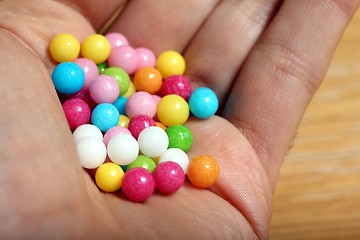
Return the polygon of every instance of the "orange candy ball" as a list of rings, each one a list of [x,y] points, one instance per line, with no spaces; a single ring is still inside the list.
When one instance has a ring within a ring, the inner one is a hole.
[[[188,178],[193,185],[199,188],[206,188],[211,186],[216,183],[219,177],[220,172],[220,168],[218,164],[215,159],[211,156],[207,155],[198,155],[190,160],[190,162],[188,166],[187,175]]]
[[[151,94],[155,94],[160,91],[162,83],[162,76],[160,72],[156,69],[152,67],[143,67],[136,72],[133,79],[133,82],[137,91],[143,91],[147,92]]]

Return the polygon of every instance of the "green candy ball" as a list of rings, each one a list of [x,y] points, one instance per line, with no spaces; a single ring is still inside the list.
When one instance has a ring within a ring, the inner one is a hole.
[[[98,69],[99,73],[99,74],[103,74],[103,73],[105,70],[106,69],[109,67],[107,63],[105,62],[97,64]]]
[[[105,75],[111,76],[111,77],[115,78],[118,83],[120,90],[120,96],[123,96],[127,91],[129,87],[130,83],[130,78],[128,74],[122,68],[118,67],[110,67],[106,69],[105,69],[102,74]]]
[[[126,166],[126,171],[127,171],[133,168],[137,167],[141,167],[146,169],[150,171],[151,172],[153,172],[156,166],[155,162],[149,157],[148,157],[144,155],[139,155],[133,162]]]
[[[189,128],[183,125],[174,125],[169,127],[165,130],[168,136],[169,140],[169,147],[167,148],[179,148],[183,150],[185,152],[189,151],[192,145],[193,141],[193,137],[192,133]]]

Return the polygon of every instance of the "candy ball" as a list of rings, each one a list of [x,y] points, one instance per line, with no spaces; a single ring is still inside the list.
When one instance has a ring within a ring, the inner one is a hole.
[[[119,96],[115,102],[113,102],[113,104],[118,110],[121,115],[126,115],[126,103],[128,99],[129,98],[123,97],[125,96],[120,96],[120,98]]]
[[[129,83],[129,85],[128,90],[126,92],[123,96],[127,98],[129,97],[136,92],[136,90],[135,86],[131,80]]]
[[[86,124],[89,122],[91,113],[90,109],[86,102],[80,99],[75,98],[65,101],[62,105],[62,107],[67,120],[69,126],[71,130],[74,130],[81,125]]]
[[[96,170],[95,177],[95,181],[98,187],[105,192],[114,192],[121,188],[122,181],[124,174],[124,172],[121,167],[117,164],[110,162],[108,162],[103,164]]]
[[[102,131],[105,132],[112,127],[116,126],[118,123],[120,116],[120,115],[116,107],[109,103],[101,103],[95,107],[91,115],[91,122],[96,126]]]
[[[57,35],[51,40],[49,48],[50,52],[51,55],[54,60],[58,62],[70,62],[74,60],[78,57],[80,50],[80,44],[76,38],[72,35],[67,33],[62,33]]]
[[[80,66],[72,62],[64,62],[59,64],[55,67],[55,68],[52,73],[52,81],[54,85],[56,90],[60,93],[65,94],[72,94],[78,92],[83,87],[85,80],[85,76],[83,71]]]
[[[120,96],[123,96],[127,91],[129,87],[130,82],[130,78],[128,74],[122,69],[118,67],[110,67],[106,69],[105,69],[102,74],[110,76],[116,79],[118,83],[120,90]]]
[[[165,51],[159,55],[156,61],[156,67],[161,73],[164,79],[172,75],[182,75],[185,71],[186,66],[185,61],[183,57],[180,53],[173,51]]]
[[[90,124],[84,124],[75,129],[75,130],[72,135],[75,143],[76,144],[82,139],[86,137],[92,137],[97,138],[102,141],[103,141],[103,137],[102,133],[99,128],[94,125]]]
[[[76,144],[76,148],[77,152],[81,165],[83,168],[92,169],[99,167],[105,161],[106,157],[106,147],[104,143],[99,139],[94,137],[86,137],[82,139]]]
[[[107,33],[105,36],[108,40],[110,42],[111,48],[112,49],[119,46],[129,45],[129,43],[127,39],[123,34],[115,32],[109,32],[111,33]]]
[[[220,168],[218,164],[215,159],[211,156],[207,155],[198,155],[190,160],[190,162],[188,166],[188,170],[187,175],[191,183],[195,186],[201,188],[206,188],[211,186],[216,183],[220,173]]]
[[[174,75],[165,79],[162,84],[161,89],[161,96],[165,96],[167,95],[174,94],[178,95],[182,97],[183,97],[187,102],[192,92],[192,87],[188,78],[182,75]]]
[[[178,148],[182,149],[185,152],[189,151],[192,145],[193,141],[193,137],[192,133],[189,128],[183,125],[174,125],[169,127],[165,130],[168,136],[169,140],[169,148]]]
[[[161,99],[157,106],[157,115],[160,121],[167,126],[177,125],[181,125],[185,123],[187,120],[189,116],[189,107],[187,102],[181,97],[177,95],[173,94],[165,96]]]
[[[104,134],[103,143],[107,146],[109,141],[115,136],[121,134],[126,134],[131,135],[131,133],[127,128],[119,126],[115,126],[111,128]]]
[[[108,66],[107,62],[104,62],[97,64],[98,69],[99,73],[99,74],[103,74],[104,71],[108,68],[110,67]]]
[[[94,78],[89,88],[89,93],[92,99],[95,103],[112,103],[116,101],[118,99],[120,91],[118,84],[115,78],[105,75],[100,75]]]
[[[135,139],[138,139],[139,134],[146,128],[150,127],[151,126],[155,126],[155,121],[150,117],[146,115],[137,115],[130,119],[128,126],[128,128],[132,135]]]
[[[109,66],[114,66],[119,67],[126,71],[129,75],[133,74],[137,69],[137,65],[138,57],[137,52],[130,46],[120,46],[113,48],[110,55],[108,59],[108,62]]]
[[[168,129],[167,128],[165,125],[160,122],[155,122],[155,125],[163,129],[164,130]]]
[[[198,118],[205,119],[209,118],[215,114],[218,108],[219,104],[218,99],[216,95],[210,88],[205,87],[201,87],[192,92],[188,102],[189,104],[190,110],[193,115]]]
[[[127,171],[133,168],[137,167],[141,167],[146,169],[151,172],[153,172],[156,166],[155,162],[150,157],[143,155],[139,155],[133,162],[126,166],[126,171]]]
[[[168,194],[175,192],[180,189],[183,184],[185,180],[185,174],[183,170],[180,165],[174,162],[168,161],[167,162],[163,162],[157,165],[153,173],[156,189],[163,193]]]
[[[92,60],[85,58],[78,58],[74,60],[74,63],[78,64],[82,69],[85,75],[85,82],[83,86],[83,89],[87,90],[89,87],[93,79],[99,75],[99,71],[97,66]]]
[[[168,147],[169,141],[168,137],[166,133],[162,128],[156,126],[153,126],[146,128],[142,131],[140,133],[138,137],[138,141],[140,150],[143,154],[149,157],[156,157],[160,156],[166,151]]]
[[[159,164],[163,162],[170,161],[175,162],[179,164],[183,170],[186,175],[188,166],[189,162],[189,159],[187,155],[183,150],[176,148],[169,148],[161,155],[158,161],[158,165]]]
[[[137,51],[138,59],[138,64],[137,69],[140,69],[144,67],[155,67],[156,62],[156,58],[155,55],[150,49],[142,47],[138,47],[140,48],[135,48],[136,53]]]
[[[81,45],[81,55],[86,58],[90,59],[96,63],[97,64],[104,62],[108,58],[110,54],[111,48],[110,42],[107,39],[107,38],[102,35],[98,34],[94,34],[89,36],[85,39],[84,40]]]
[[[73,94],[67,95],[65,95],[67,99],[77,98],[83,100],[85,102],[86,102],[90,109],[92,109],[97,105],[91,98],[88,90],[86,90],[85,91],[84,86],[81,90]]]
[[[162,77],[160,72],[156,69],[152,67],[144,67],[136,71],[136,72],[133,78],[133,82],[135,86],[135,88],[139,91],[144,91],[153,94],[157,93],[161,89],[162,81]]]
[[[130,120],[127,116],[120,114],[120,118],[118,124],[116,125],[123,127],[128,128],[128,127]]]
[[[109,142],[107,146],[108,155],[112,162],[114,162],[120,165],[127,165],[134,161],[138,155],[139,151],[139,147],[138,143],[134,137],[130,135],[126,134],[120,134],[115,136],[114,136]]]
[[[130,96],[127,101],[126,106],[126,113],[127,115],[130,119],[137,115],[146,115],[152,118],[155,114],[157,109],[157,106],[151,94],[147,93],[148,92],[139,91]]]
[[[153,175],[146,169],[137,167],[139,168],[135,168],[128,170],[130,171],[125,172],[124,176],[122,180],[122,191],[126,197],[130,200],[134,202],[143,202],[149,198],[153,193],[155,189],[155,183]]]

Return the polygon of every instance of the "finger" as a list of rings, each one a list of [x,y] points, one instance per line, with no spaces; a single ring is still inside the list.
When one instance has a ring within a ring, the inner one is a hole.
[[[204,85],[209,86],[215,90],[221,100],[228,92],[232,82],[249,51],[271,19],[280,1],[276,0],[262,0],[254,1],[252,0],[238,1],[225,0],[220,3],[196,35],[189,46],[185,53],[188,65],[186,74],[189,75],[194,85]]]
[[[324,77],[336,45],[346,26],[359,4],[359,1],[303,1],[285,1],[277,15],[253,49],[244,65],[227,103],[224,115],[238,127],[254,146],[274,186],[276,177],[285,153],[307,105]]]
[[[168,0],[162,1],[132,0],[128,4],[119,17],[114,23],[109,30],[119,32],[125,35],[129,40],[130,44],[137,47],[142,46],[150,48],[157,54],[165,50],[174,50],[182,52],[194,34],[202,24],[204,20],[216,5],[219,0],[197,1],[190,0],[176,1]]]

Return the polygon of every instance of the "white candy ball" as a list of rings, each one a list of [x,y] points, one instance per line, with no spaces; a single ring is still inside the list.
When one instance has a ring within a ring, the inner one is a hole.
[[[80,125],[73,133],[73,138],[76,145],[81,139],[82,139],[86,137],[94,137],[100,139],[101,141],[103,140],[103,136],[101,130],[97,127],[95,125],[89,124],[83,124],[85,125]]]
[[[181,166],[184,171],[185,175],[187,173],[187,169],[189,164],[189,159],[187,155],[182,149],[176,148],[170,148],[166,150],[166,152],[161,155],[158,162],[159,163],[167,161],[172,161],[177,163]]]
[[[116,163],[120,165],[127,165],[134,161],[138,155],[139,153],[139,147],[138,143],[135,138],[131,135],[125,134],[120,134],[115,136],[108,142],[107,149],[108,155],[112,162]]]
[[[77,143],[76,148],[80,162],[83,168],[92,169],[99,167],[105,160],[107,155],[106,151],[106,147],[102,140],[98,138],[94,137],[84,137]]]
[[[165,131],[161,128],[156,126],[152,126],[146,128],[140,132],[138,139],[140,150],[143,154],[149,157],[158,157],[164,153],[167,149],[169,144],[169,140],[167,135]]]

